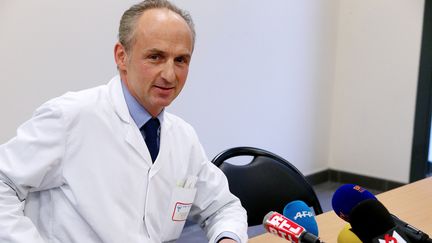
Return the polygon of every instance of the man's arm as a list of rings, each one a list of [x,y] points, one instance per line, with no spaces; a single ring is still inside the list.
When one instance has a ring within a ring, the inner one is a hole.
[[[241,205],[239,199],[230,193],[227,180],[222,171],[211,163],[207,161],[203,165],[198,178],[197,189],[197,193],[191,213],[192,219],[196,220],[206,232],[210,242],[214,242],[221,233],[226,232],[230,232],[236,235],[241,242],[247,242],[247,215],[245,210]]]
[[[44,242],[41,237],[39,233],[29,218],[25,217],[23,213],[25,201],[20,201],[15,191],[8,185],[4,182],[5,180],[4,178],[0,178],[0,242],[22,243],[29,242],[41,243]]]
[[[53,187],[60,184],[60,166],[61,158],[64,152],[64,123],[61,119],[59,111],[55,110],[49,105],[45,105],[36,111],[32,119],[23,124],[17,131],[17,136],[6,143],[0,146],[0,242],[19,243],[33,242],[34,243],[42,243],[44,242],[40,234],[31,220],[24,215],[25,200],[29,192],[46,189]]]

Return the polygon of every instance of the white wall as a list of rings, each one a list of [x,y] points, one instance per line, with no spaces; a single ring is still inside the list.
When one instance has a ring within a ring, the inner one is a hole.
[[[188,83],[184,91],[170,111],[179,114],[195,126],[210,157],[229,147],[247,145],[268,149],[290,160],[307,174],[327,168],[331,94],[336,21],[337,1],[298,1],[276,0],[267,2],[242,0],[200,1],[178,1],[178,5],[189,10],[195,19],[198,35]],[[0,78],[2,85],[0,92],[0,110],[5,114],[0,131],[0,141],[4,142],[14,135],[15,128],[29,117],[34,109],[46,100],[70,90],[76,90],[104,83],[116,72],[112,55],[117,32],[117,24],[122,12],[134,1],[56,1],[52,0],[30,1],[17,1],[7,0],[2,2],[0,10],[0,46],[2,74]]]
[[[30,117],[34,109],[47,100],[60,95],[67,91],[83,89],[104,83],[116,73],[113,57],[113,45],[116,39],[116,33],[115,29],[120,15],[128,5],[127,3],[118,3],[110,9],[104,1],[56,1],[52,0],[26,1],[2,0],[0,7],[0,64],[1,70],[0,81],[1,85],[0,94],[0,108],[2,115],[2,120],[0,130],[0,143],[4,142],[15,134],[15,128]]]
[[[307,174],[327,168],[331,94],[333,73],[337,9],[337,1],[269,1],[265,2],[245,0],[228,1],[177,1],[185,4],[195,18],[198,35],[198,41],[187,88],[172,109],[192,123],[197,130],[210,157],[230,147],[246,145],[260,147],[277,153],[291,161]]]
[[[413,131],[416,92],[418,73],[424,2],[420,0],[364,0],[362,1],[341,1],[339,15],[333,108],[331,146],[329,162],[330,167],[340,170],[402,182],[408,182]]]

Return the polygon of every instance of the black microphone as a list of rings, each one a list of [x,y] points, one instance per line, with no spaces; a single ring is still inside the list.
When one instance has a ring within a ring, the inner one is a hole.
[[[391,215],[397,226],[399,226],[406,234],[409,238],[415,242],[422,243],[432,243],[432,239],[427,234],[411,225],[398,218],[398,217],[392,214]]]
[[[392,216],[382,203],[374,199],[367,199],[356,205],[351,211],[349,215],[352,231],[359,237],[362,242],[366,243],[370,242],[375,243],[393,242],[402,243],[415,243],[411,241],[395,222]]]
[[[337,189],[334,194],[332,198],[332,203],[333,209],[337,215],[346,221],[351,222],[349,215],[352,209],[361,202],[367,200],[378,200],[375,196],[364,188],[358,185],[350,184],[345,184]],[[396,216],[392,214],[393,220],[396,224],[412,241],[420,243],[432,243],[432,239],[425,233],[403,221]]]

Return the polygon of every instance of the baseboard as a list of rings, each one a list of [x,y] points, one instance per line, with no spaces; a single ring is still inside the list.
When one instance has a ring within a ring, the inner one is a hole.
[[[404,183],[397,182],[383,179],[356,174],[347,172],[339,171],[331,169],[326,170],[322,171],[306,176],[306,178],[310,184],[315,185],[326,182],[330,181],[331,182],[335,182],[347,184],[357,184],[364,187],[381,191],[385,191],[404,185]]]

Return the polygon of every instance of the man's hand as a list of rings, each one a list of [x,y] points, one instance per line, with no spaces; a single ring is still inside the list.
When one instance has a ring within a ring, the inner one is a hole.
[[[224,238],[217,243],[237,243],[235,240],[227,238]]]

